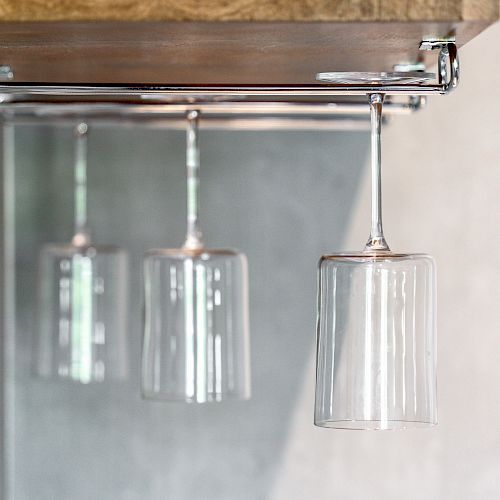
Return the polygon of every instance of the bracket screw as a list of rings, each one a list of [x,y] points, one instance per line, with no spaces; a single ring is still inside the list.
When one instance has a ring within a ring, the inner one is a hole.
[[[0,81],[6,81],[11,80],[14,78],[14,74],[12,70],[10,65],[0,65]]]

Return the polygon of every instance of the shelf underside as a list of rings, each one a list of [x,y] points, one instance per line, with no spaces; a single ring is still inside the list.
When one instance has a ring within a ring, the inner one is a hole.
[[[436,61],[436,53],[419,51],[419,44],[424,39],[455,37],[459,47],[475,37],[490,24],[489,20],[450,22],[237,22],[81,22],[3,23],[0,45],[0,64],[11,66],[14,79],[5,83],[17,85],[22,83],[77,85],[99,84],[114,85],[148,84],[170,86],[188,86],[313,85],[318,71],[392,71],[394,64],[422,62],[433,65]]]
[[[493,21],[486,17],[479,20],[424,22],[198,22],[8,22],[3,24],[0,45],[0,64],[12,70],[0,83],[0,112],[9,119],[19,122],[49,122],[66,124],[81,119],[104,123],[128,123],[183,128],[186,110],[199,109],[202,113],[202,126],[209,128],[252,129],[278,128],[353,128],[365,128],[369,117],[366,94],[380,91],[380,87],[367,85],[349,86],[322,84],[316,81],[316,73],[328,71],[393,71],[395,65],[406,65],[409,71],[427,66],[434,71],[442,55],[448,62],[438,66],[440,77],[433,82],[422,85],[392,85],[381,90],[392,97],[386,101],[386,114],[408,114],[420,108],[426,95],[446,93],[458,83],[458,66],[455,44],[442,50],[418,50],[423,40],[455,40],[458,48],[475,37]],[[440,70],[455,64],[455,74]]]

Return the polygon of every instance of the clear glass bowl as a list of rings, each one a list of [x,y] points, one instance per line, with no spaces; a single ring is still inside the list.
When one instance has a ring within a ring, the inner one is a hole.
[[[143,354],[143,395],[147,398],[200,403],[221,401],[225,399],[248,399],[250,395],[250,372],[248,318],[248,282],[246,257],[237,251],[203,249],[195,250],[179,249],[150,250],[146,255],[144,264],[145,280],[145,324]]]
[[[319,262],[317,345],[317,378],[315,408],[315,426],[350,429],[389,429],[431,426],[437,424],[436,379],[436,319],[435,266],[432,258],[424,254],[397,254],[389,252],[362,252],[323,256]]]

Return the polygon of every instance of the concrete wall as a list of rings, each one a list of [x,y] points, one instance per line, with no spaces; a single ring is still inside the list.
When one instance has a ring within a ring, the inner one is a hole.
[[[139,396],[139,362],[141,331],[141,254],[149,247],[179,245],[184,235],[184,205],[183,134],[153,130],[100,130],[91,136],[90,215],[96,241],[124,246],[131,254],[131,304],[130,316],[131,374],[129,383],[82,387],[37,380],[30,374],[36,258],[41,242],[69,239],[71,231],[71,135],[70,130],[20,127],[17,131],[17,286],[15,474],[15,500],[206,500],[303,500],[496,499],[500,497],[500,386],[499,355],[500,307],[500,232],[495,229],[500,209],[500,127],[500,101],[492,83],[500,73],[500,29],[496,26],[462,50],[463,82],[455,95],[430,99],[428,109],[415,116],[396,119],[384,132],[384,210],[388,242],[396,250],[425,251],[436,257],[439,276],[439,425],[436,429],[386,433],[351,432],[319,429],[312,426],[316,260],[322,252],[361,248],[367,238],[369,210],[367,133],[204,133],[202,139],[202,221],[209,244],[236,247],[248,253],[250,269],[253,398],[250,402],[195,406],[142,402]]]
[[[310,409],[313,404],[313,360],[311,356],[287,441],[287,446],[271,498],[275,500],[326,499],[357,500],[363,498],[380,500],[421,499],[443,500],[500,499],[500,434],[496,424],[500,419],[500,259],[500,233],[497,228],[500,214],[500,99],[492,84],[500,75],[500,28],[497,24],[461,51],[462,81],[455,95],[431,98],[428,109],[418,115],[399,120],[385,130],[383,139],[385,228],[389,244],[395,250],[428,252],[436,258],[438,270],[438,399],[439,425],[435,429],[377,433],[322,430],[310,427]],[[369,209],[369,180],[366,174],[343,248],[357,247],[364,240]]]
[[[260,499],[269,497],[276,477],[306,366],[314,347],[316,263],[320,253],[340,246],[350,219],[367,150],[368,133],[203,133],[201,137],[202,165],[202,223],[208,244],[242,249],[249,258],[250,284],[253,397],[249,402],[194,406],[141,401],[139,391],[142,303],[142,253],[150,247],[175,247],[183,242],[185,227],[184,133],[153,130],[94,130],[90,137],[90,222],[96,243],[115,243],[129,250],[131,261],[131,295],[130,322],[131,370],[129,383],[86,386],[36,380],[30,373],[31,346],[36,329],[34,314],[36,259],[42,241],[64,241],[71,237],[72,193],[72,148],[71,129],[17,128],[17,217],[18,325],[16,333],[17,354],[15,499],[59,500],[118,499],[150,500],[171,499]]]

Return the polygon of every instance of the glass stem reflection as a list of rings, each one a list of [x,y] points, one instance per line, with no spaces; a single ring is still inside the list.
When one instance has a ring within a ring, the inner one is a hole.
[[[184,248],[195,250],[203,247],[202,234],[199,225],[199,209],[198,205],[199,193],[199,178],[200,156],[198,140],[199,120],[199,111],[193,110],[188,112],[187,116],[188,124],[186,138],[186,157],[187,179],[187,229],[186,240],[184,244]]]
[[[371,119],[371,182],[372,186],[371,213],[371,229],[369,238],[364,251],[388,251],[390,250],[383,234],[382,221],[382,211],[381,174],[381,130],[382,110],[384,94],[370,94],[369,99]]]
[[[86,123],[82,122],[75,127],[75,135],[76,139],[75,146],[75,164],[74,168],[75,196],[74,219],[75,217],[75,233],[71,243],[76,246],[84,246],[89,245],[90,241],[89,231],[87,225],[87,155],[88,127]]]

